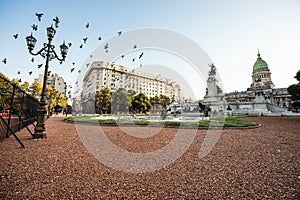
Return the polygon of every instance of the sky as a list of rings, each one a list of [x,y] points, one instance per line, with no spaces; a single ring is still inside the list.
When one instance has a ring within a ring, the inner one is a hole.
[[[108,1],[100,0],[78,0],[74,1],[62,0],[41,1],[35,0],[0,0],[0,23],[1,29],[0,36],[0,60],[7,59],[7,63],[0,62],[0,71],[10,78],[18,78],[32,82],[44,70],[44,66],[38,69],[38,64],[44,64],[45,60],[40,56],[34,56],[34,62],[30,62],[33,57],[27,50],[25,38],[32,33],[37,40],[35,52],[42,48],[43,43],[47,42],[46,28],[54,23],[53,20],[56,16],[61,20],[53,41],[56,51],[60,57],[59,46],[63,42],[72,43],[65,62],[61,65],[55,59],[50,62],[50,71],[61,75],[72,88],[68,87],[73,94],[75,82],[81,79],[87,69],[86,65],[98,59],[108,59],[108,55],[117,50],[124,49],[124,52],[117,51],[115,57],[104,61],[112,61],[130,67],[153,72],[159,71],[162,75],[169,75],[174,79],[180,75],[185,81],[185,97],[187,98],[191,96],[196,99],[202,99],[205,93],[206,75],[209,69],[208,64],[213,63],[217,68],[220,83],[223,87],[223,92],[244,91],[251,85],[252,67],[256,60],[258,49],[262,58],[267,62],[272,74],[272,80],[276,88],[287,87],[297,81],[293,78],[300,67],[300,11],[300,0],[191,0],[187,1],[171,0],[154,0],[150,1],[140,0],[112,0]],[[164,38],[160,36],[151,40],[153,44],[150,49],[143,45],[150,36],[149,28],[169,31],[170,35],[181,37],[186,39]],[[176,51],[191,41],[199,47],[197,52],[191,48],[188,52],[196,59],[200,57],[203,63],[193,63],[190,56],[184,56]],[[127,36],[135,36],[139,45],[137,49],[127,49],[120,46],[125,45]],[[172,49],[163,49],[159,46],[166,40],[173,44]],[[108,41],[120,45],[110,46],[107,54],[103,48]],[[41,21],[37,20],[35,13],[43,13]],[[192,68],[199,68],[200,76],[196,76]],[[31,27],[34,24],[38,25],[38,31],[33,31]],[[120,53],[126,55],[124,60],[120,58]],[[140,34],[139,30],[147,30],[144,34]],[[137,56],[144,52],[143,56],[140,60]],[[87,42],[83,42],[84,37],[88,37]],[[14,39],[14,34],[18,34],[18,38]],[[182,82],[182,78],[174,81]],[[117,43],[122,39],[124,43]],[[90,27],[85,28],[88,22]],[[136,57],[135,63],[131,60]],[[119,31],[123,31],[119,37]],[[72,73],[71,68],[75,68]],[[79,48],[82,43],[83,47]],[[194,66],[198,64],[202,66]]]

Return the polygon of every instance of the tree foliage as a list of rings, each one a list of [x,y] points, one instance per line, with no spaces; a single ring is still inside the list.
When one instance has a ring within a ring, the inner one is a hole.
[[[111,105],[112,113],[124,113],[128,111],[128,103],[130,96],[130,94],[127,89],[123,88],[119,88],[117,91],[112,94],[112,100]]]
[[[110,113],[111,111],[111,102],[112,98],[111,94],[111,90],[107,88],[103,88],[99,91],[96,91],[95,100],[95,105],[96,113],[105,114]]]
[[[32,96],[36,98],[41,95],[42,89],[42,87],[40,83],[36,81],[34,81],[29,88],[30,91]]]
[[[292,108],[293,106],[296,110],[297,111],[300,107],[300,69],[296,74],[296,76],[294,78],[299,82],[296,84],[290,85],[287,89],[288,93],[291,95],[292,103]]]
[[[164,108],[166,108],[171,102],[171,101],[170,97],[169,97],[165,95],[160,95],[159,100],[160,105]]]
[[[128,105],[129,111],[133,113],[144,113],[148,112],[152,105],[151,106],[150,99],[143,93],[139,93],[139,94],[131,96]]]

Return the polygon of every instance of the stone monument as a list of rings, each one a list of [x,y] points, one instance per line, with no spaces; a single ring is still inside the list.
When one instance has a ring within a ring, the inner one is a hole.
[[[210,65],[210,70],[208,74],[206,93],[206,94],[204,98],[203,104],[209,107],[210,107],[212,113],[220,112],[224,112],[226,108],[226,102],[224,99],[224,95],[222,90],[218,84],[218,81],[216,77],[216,68],[213,63]]]

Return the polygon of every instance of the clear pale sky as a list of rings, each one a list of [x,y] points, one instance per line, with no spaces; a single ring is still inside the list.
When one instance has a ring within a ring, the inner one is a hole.
[[[0,71],[10,78],[21,78],[30,82],[37,78],[39,73],[43,73],[43,68],[38,69],[37,65],[46,62],[40,57],[36,57],[34,62],[30,61],[32,57],[28,52],[25,39],[32,31],[37,40],[36,50],[40,49],[43,43],[47,41],[46,28],[53,23],[52,19],[58,16],[61,22],[53,41],[59,54],[59,45],[64,41],[72,43],[65,63],[61,65],[56,61],[50,62],[50,70],[61,75],[68,85],[74,85],[79,70],[93,51],[107,40],[118,35],[118,31],[126,32],[132,30],[153,27],[171,30],[184,35],[194,41],[201,46],[216,66],[222,81],[225,92],[244,91],[250,86],[252,69],[257,57],[258,48],[263,59],[267,62],[272,73],[272,80],[277,88],[285,87],[297,81],[293,78],[300,67],[300,0],[218,0],[196,1],[162,0],[147,1],[141,0],[113,0],[109,1],[99,0],[78,0],[74,1],[66,0],[39,1],[33,0],[0,0],[0,19],[1,31],[0,60],[7,58],[7,64],[0,62]],[[35,13],[45,13],[40,23],[37,19]],[[83,37],[88,37],[87,43],[80,50],[79,45],[83,43]],[[31,27],[34,24],[38,25],[38,31],[33,31]],[[18,32],[18,39],[12,38]],[[70,69],[74,67],[74,71],[70,74]],[[88,22],[90,27],[84,28]],[[97,40],[100,35],[103,40]],[[27,73],[33,71],[32,76]],[[201,89],[205,93],[205,88]]]

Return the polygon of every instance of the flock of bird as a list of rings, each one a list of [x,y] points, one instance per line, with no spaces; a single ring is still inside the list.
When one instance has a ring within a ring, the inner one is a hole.
[[[55,28],[58,28],[60,24],[60,21],[58,17],[56,16],[53,20]],[[82,40],[84,42],[79,45],[79,49],[82,49],[87,42],[88,41],[88,37],[83,37]],[[35,13],[35,15],[37,18],[38,22],[41,22],[42,18],[44,14],[42,13]],[[105,43],[104,48],[104,52],[107,53],[108,53],[109,49],[109,44],[107,43]],[[37,24],[33,24],[31,27],[33,31],[38,31],[38,26]],[[73,73],[75,69],[75,62],[72,62],[72,66],[70,70],[70,73]],[[3,58],[2,62],[6,65],[8,63],[8,59],[7,58]],[[13,33],[13,38],[16,39],[18,39],[19,35],[18,33],[14,34]],[[90,28],[90,24],[88,21],[85,25],[86,30],[87,29]],[[40,69],[43,65],[43,63],[39,64],[37,64],[37,69]],[[119,37],[122,36],[122,31],[118,31],[117,33]],[[144,54],[145,53],[141,53],[138,58],[141,59]],[[29,71],[28,74],[30,77],[33,73],[33,71]],[[70,42],[67,44],[69,48],[72,46],[72,43]],[[71,91],[68,91],[69,98],[71,98]],[[132,49],[136,49],[138,45],[134,45]],[[30,62],[34,63],[34,58],[31,58]],[[102,40],[102,37],[100,36],[99,35],[98,40]],[[91,63],[87,63],[86,66],[88,68],[90,64]],[[136,59],[134,58],[133,57],[132,62],[135,62]],[[124,53],[121,57],[122,59],[125,57]],[[17,71],[17,74],[21,74],[21,71]],[[48,73],[48,76],[50,76],[51,72],[50,70]],[[71,89],[72,89],[72,85],[67,86]],[[78,81],[75,83],[77,87],[78,85]],[[81,70],[78,70],[78,73],[81,73]],[[19,79],[18,81],[20,82],[23,80]],[[142,64],[140,64],[140,67],[142,67]],[[89,56],[92,58],[92,55]],[[62,64],[62,62],[59,63]]]

